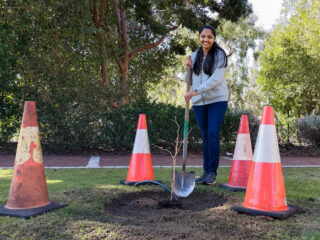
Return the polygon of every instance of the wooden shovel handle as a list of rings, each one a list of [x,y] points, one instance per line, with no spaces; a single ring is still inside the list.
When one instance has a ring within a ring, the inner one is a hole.
[[[182,171],[185,172],[186,164],[187,153],[188,135],[189,117],[189,101],[186,102],[185,110],[185,114],[184,129],[183,149],[183,158],[182,167]],[[189,92],[190,90],[191,80],[192,76],[191,71],[191,66],[189,65],[187,65],[187,81],[186,92]]]

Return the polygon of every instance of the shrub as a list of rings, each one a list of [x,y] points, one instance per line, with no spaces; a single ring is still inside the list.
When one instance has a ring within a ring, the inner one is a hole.
[[[299,119],[296,124],[297,124],[298,130],[298,139],[303,142],[315,145],[316,147],[320,146],[320,116],[312,114],[305,117]]]
[[[141,103],[130,105],[126,105],[105,115],[102,121],[101,132],[99,132],[99,143],[103,142],[107,143],[106,148],[110,151],[116,151],[131,150],[133,145],[136,131],[138,117],[141,112],[147,115],[147,121],[149,138],[150,144],[153,150],[157,150],[157,145],[169,149],[173,149],[171,144],[175,142],[177,134],[177,126],[174,121],[175,117],[180,127],[179,135],[182,140],[183,136],[184,116],[185,109],[181,107],[175,107],[171,105],[160,103],[155,103],[139,102]],[[235,111],[228,108],[221,129],[221,141],[226,143],[235,141],[240,120],[240,116],[243,114],[247,114],[249,119],[250,128],[256,129],[250,132],[256,134],[259,125],[252,113],[244,110]],[[202,146],[201,133],[192,109],[190,109],[189,128],[188,150],[197,152],[202,150]]]
[[[167,105],[162,103],[151,103],[143,102],[135,104],[123,106],[105,115],[102,121],[101,131],[98,137],[108,143],[106,146],[110,151],[116,151],[131,150],[134,142],[139,114],[144,113],[147,117],[148,134],[151,147],[156,150],[158,146],[164,147],[171,150],[172,145],[175,141],[177,134],[177,126],[174,120],[180,125],[180,130],[179,135],[181,139],[183,137],[184,115],[184,108],[180,107],[175,107],[171,105]],[[196,120],[191,109],[189,128],[191,131],[189,135],[189,144],[188,146],[191,151],[197,151],[201,145],[201,137],[199,128],[197,126]]]
[[[84,102],[75,104],[67,103],[53,105],[37,104],[38,119],[40,124],[41,140],[44,151],[69,152],[73,151],[100,150],[111,152],[131,151],[133,146],[134,142],[139,114],[144,113],[147,117],[148,132],[150,144],[152,151],[159,150],[157,146],[172,150],[177,136],[177,126],[175,122],[175,117],[180,127],[179,137],[183,139],[184,116],[185,108],[161,103],[151,103],[147,101],[141,101],[141,102],[129,104],[115,109],[100,108],[93,105],[89,105]],[[251,134],[255,136],[255,131],[252,131],[256,121],[252,113],[244,110],[237,110],[228,109],[225,116],[221,130],[221,142],[234,144],[236,138],[241,114],[248,114]],[[201,134],[192,107],[190,113],[189,132],[190,130],[188,149],[191,153],[201,151],[202,145]]]
[[[259,122],[255,115],[254,115],[252,111],[241,109],[228,109],[225,116],[223,124],[221,130],[221,137],[223,142],[227,142],[234,141],[236,140],[238,128],[240,123],[241,115],[247,115],[249,124],[250,136],[252,144],[253,146],[255,142],[258,132],[259,126]]]

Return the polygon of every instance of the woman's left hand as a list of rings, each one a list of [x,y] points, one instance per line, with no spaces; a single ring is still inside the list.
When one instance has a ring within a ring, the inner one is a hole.
[[[187,92],[184,97],[186,102],[187,102],[194,96],[196,96],[200,93],[196,92]]]

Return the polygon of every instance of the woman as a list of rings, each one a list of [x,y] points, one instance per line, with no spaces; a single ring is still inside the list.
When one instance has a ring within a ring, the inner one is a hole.
[[[192,100],[195,115],[202,134],[203,146],[203,165],[204,171],[202,175],[196,179],[196,183],[213,184],[215,181],[219,164],[220,146],[220,130],[227,107],[228,103],[228,90],[224,74],[228,63],[225,51],[215,42],[216,36],[216,32],[214,28],[210,26],[203,26],[199,32],[199,39],[201,47],[194,52],[186,59],[185,64],[192,66],[192,90],[184,95],[186,101]],[[187,72],[184,78],[187,79]]]

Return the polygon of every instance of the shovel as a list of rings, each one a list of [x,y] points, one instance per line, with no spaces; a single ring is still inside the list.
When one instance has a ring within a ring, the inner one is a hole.
[[[190,101],[186,102],[185,111],[184,131],[183,148],[183,152],[182,171],[180,172],[176,172],[175,175],[175,179],[174,192],[177,196],[182,197],[188,197],[192,192],[195,186],[195,173],[193,172],[186,172],[186,164],[187,152],[188,136],[189,114],[189,102]],[[188,93],[190,89],[191,79],[191,67],[189,64],[187,67],[188,78],[187,76],[187,85],[186,90]]]

